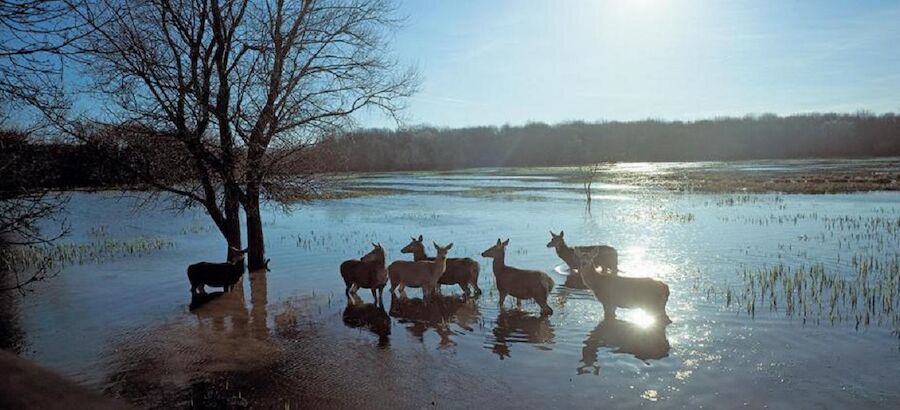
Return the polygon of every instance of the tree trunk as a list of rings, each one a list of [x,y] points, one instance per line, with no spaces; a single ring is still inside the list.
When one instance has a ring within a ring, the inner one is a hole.
[[[229,247],[233,247],[238,249],[242,249],[241,227],[240,214],[240,205],[235,188],[227,187],[226,185],[225,192],[224,210],[225,222],[225,229],[223,233]],[[225,254],[230,257],[230,251]]]
[[[248,260],[250,272],[266,268],[265,247],[260,209],[260,194],[258,186],[249,184],[246,194],[246,200],[244,203],[244,208],[246,216],[249,258]]]

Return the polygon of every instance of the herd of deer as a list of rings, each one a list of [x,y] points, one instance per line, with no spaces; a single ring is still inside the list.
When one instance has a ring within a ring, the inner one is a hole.
[[[477,284],[480,268],[478,263],[470,258],[447,258],[448,251],[453,247],[452,243],[443,247],[433,242],[437,257],[431,258],[426,256],[423,238],[421,234],[402,249],[400,253],[412,253],[414,261],[396,261],[386,266],[385,251],[382,245],[373,243],[373,250],[361,258],[343,262],[339,268],[346,286],[345,291],[348,297],[361,288],[370,289],[377,304],[382,299],[383,289],[389,280],[392,295],[398,288],[402,293],[406,287],[421,288],[425,299],[439,290],[440,285],[459,285],[467,297],[473,288],[476,295],[482,293]],[[594,294],[604,308],[604,314],[607,319],[615,318],[617,308],[645,308],[656,315],[667,324],[671,322],[665,310],[670,291],[666,284],[651,278],[638,278],[619,276],[617,251],[610,246],[600,245],[569,247],[564,240],[564,232],[555,235],[551,230],[551,239],[546,247],[555,249],[557,254]],[[499,238],[495,244],[480,255],[492,259],[492,266],[499,295],[499,304],[502,309],[507,296],[516,297],[520,305],[522,300],[533,299],[541,308],[541,314],[553,314],[547,300],[554,285],[553,279],[543,271],[521,269],[506,265],[505,254],[510,239],[502,242]]]
[[[348,297],[361,288],[370,289],[376,303],[381,303],[384,288],[390,279],[390,292],[405,292],[406,287],[421,288],[425,299],[439,291],[441,285],[459,285],[466,296],[482,294],[477,282],[481,266],[471,258],[448,258],[447,254],[453,248],[453,242],[443,247],[434,242],[436,257],[427,257],[424,239],[421,235],[401,249],[401,253],[414,255],[412,261],[398,260],[386,267],[386,252],[382,245],[373,243],[373,250],[359,259],[347,260],[341,264],[340,271],[346,286],[345,293]],[[566,244],[562,230],[558,235],[552,232],[547,248],[555,248],[557,254],[593,293],[604,308],[604,314],[607,319],[615,318],[617,308],[646,308],[666,323],[671,323],[665,309],[669,294],[669,286],[655,279],[618,276],[618,253],[612,246],[600,245],[570,247]],[[550,293],[555,284],[552,278],[543,271],[521,269],[506,265],[505,255],[509,240],[499,240],[480,255],[491,259],[499,296],[499,304],[502,309],[507,296],[516,297],[520,306],[522,300],[532,299],[540,306],[542,314],[553,314],[548,302]],[[229,261],[225,263],[200,262],[189,266],[187,271],[192,295],[204,293],[204,286],[222,287],[227,291],[231,290],[243,273],[243,260],[246,250],[230,248]]]

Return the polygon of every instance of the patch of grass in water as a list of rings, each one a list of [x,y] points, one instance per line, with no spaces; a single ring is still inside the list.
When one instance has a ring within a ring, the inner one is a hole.
[[[141,237],[136,239],[126,240],[121,240],[109,238],[79,244],[73,243],[60,243],[44,246],[16,247],[5,249],[3,257],[9,266],[21,269],[28,269],[44,267],[58,268],[69,265],[101,262],[125,256],[139,256],[155,251],[175,247],[175,242],[167,239],[151,237]]]
[[[736,290],[729,286],[719,290],[707,289],[707,297],[719,296],[728,308],[744,311],[754,318],[759,307],[774,312],[784,312],[786,317],[800,319],[804,323],[827,324],[844,323],[854,323],[856,329],[873,325],[891,327],[893,331],[900,331],[900,256],[894,255],[883,259],[867,256],[854,255],[852,262],[853,270],[849,275],[826,269],[823,264],[803,265],[791,268],[781,264],[755,270],[745,269],[741,274],[742,286]]]
[[[323,193],[311,199],[315,201],[336,200],[377,196],[384,196],[408,194],[413,191],[395,188],[347,188],[345,189],[332,191]]]

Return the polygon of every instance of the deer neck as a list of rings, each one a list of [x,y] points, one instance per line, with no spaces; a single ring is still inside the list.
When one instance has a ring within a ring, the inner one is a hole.
[[[493,269],[495,273],[500,272],[505,272],[506,267],[505,262],[505,253],[503,253],[493,258],[492,265]]]
[[[446,263],[447,259],[446,256],[442,256],[444,257],[439,257],[435,258],[434,263],[434,267],[435,273],[443,273],[446,269]]]
[[[563,242],[555,248],[557,255],[573,268],[578,266],[577,259],[573,248],[569,246]]]
[[[428,258],[426,253],[424,249],[418,249],[413,251],[414,262],[415,261],[422,261],[427,259]]]

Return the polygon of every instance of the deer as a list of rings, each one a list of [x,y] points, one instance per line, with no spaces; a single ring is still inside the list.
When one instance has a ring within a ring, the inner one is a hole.
[[[458,284],[463,291],[464,295],[469,296],[471,291],[473,295],[480,295],[482,292],[478,285],[478,279],[480,270],[480,266],[478,262],[470,258],[448,258],[446,262],[446,269],[439,279],[439,284],[444,285],[451,285]],[[434,261],[434,257],[427,257],[423,236],[419,234],[419,238],[411,237],[411,242],[401,249],[401,253],[407,254],[412,253],[414,261]]]
[[[666,312],[666,306],[670,293],[668,285],[656,279],[643,277],[644,278],[626,277],[598,272],[593,264],[594,255],[588,254],[579,255],[582,264],[579,269],[584,285],[591,289],[597,299],[603,306],[605,320],[615,320],[617,307],[629,309],[643,307],[656,315],[666,324],[672,323]]]
[[[350,299],[352,293],[354,296],[359,288],[366,288],[371,289],[372,295],[377,302],[382,300],[383,290],[387,282],[388,275],[385,266],[385,251],[382,244],[372,243],[373,249],[361,258],[357,260],[356,259],[344,261],[340,266],[341,275],[345,283],[345,295]]]
[[[228,262],[223,263],[201,262],[190,265],[187,269],[187,275],[191,286],[190,291],[191,295],[206,294],[205,286],[218,287],[223,288],[225,292],[231,291],[243,273],[244,269],[243,262],[247,249],[241,250],[230,245],[228,253]]]
[[[503,309],[506,296],[511,295],[519,299],[533,299],[541,306],[541,315],[552,315],[553,311],[547,303],[550,293],[555,284],[553,280],[547,273],[540,271],[519,269],[505,264],[505,255],[509,240],[502,241],[498,238],[497,243],[480,254],[484,257],[493,258],[492,265],[499,294],[499,307]]]
[[[447,263],[447,253],[453,246],[453,242],[444,247],[442,247],[433,242],[437,255],[432,261],[423,260],[417,261],[395,261],[388,266],[388,275],[390,276],[391,286],[390,290],[392,294],[399,287],[401,292],[405,292],[405,287],[423,288],[423,297],[427,298],[436,292],[439,292],[439,280],[446,268]]]
[[[578,253],[588,254],[593,255],[592,266],[601,266],[604,273],[618,274],[618,255],[616,249],[610,246],[604,245],[577,246],[571,247],[566,244],[564,238],[564,231],[560,231],[558,235],[550,231],[551,239],[547,244],[547,248],[555,248],[557,255],[569,266],[570,270],[576,271],[581,265],[580,259]]]

